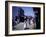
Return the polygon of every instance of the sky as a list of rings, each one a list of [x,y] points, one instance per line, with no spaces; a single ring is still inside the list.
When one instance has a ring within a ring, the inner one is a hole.
[[[21,7],[24,11],[24,15],[29,16],[35,17],[35,12],[34,12],[32,7]],[[13,6],[12,8],[12,12],[13,16],[18,16],[18,11],[20,7]]]

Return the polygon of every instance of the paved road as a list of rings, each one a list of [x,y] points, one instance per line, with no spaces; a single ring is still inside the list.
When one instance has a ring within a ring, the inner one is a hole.
[[[26,26],[26,23],[20,22],[22,23],[20,23],[15,26],[14,25],[15,30],[24,30]],[[27,24],[27,27],[30,29],[34,29],[35,24],[34,26],[34,24],[32,25]]]

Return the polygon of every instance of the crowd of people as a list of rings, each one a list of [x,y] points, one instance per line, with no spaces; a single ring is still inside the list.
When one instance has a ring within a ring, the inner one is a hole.
[[[13,27],[13,29],[15,25],[16,27],[19,23],[23,22],[21,23],[24,23],[24,29],[34,29],[36,26],[36,22],[34,17],[30,16],[16,16],[14,17],[13,17],[12,21]]]

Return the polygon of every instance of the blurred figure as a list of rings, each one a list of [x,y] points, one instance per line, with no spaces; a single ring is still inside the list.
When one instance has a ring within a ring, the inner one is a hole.
[[[35,29],[36,27],[36,23],[35,18],[32,17],[30,20],[30,29]]]
[[[29,16],[28,18],[28,15],[25,21],[26,24],[25,25],[24,24],[25,30],[30,29],[35,29],[36,28],[36,24],[35,17],[34,19],[31,15],[31,17]]]

